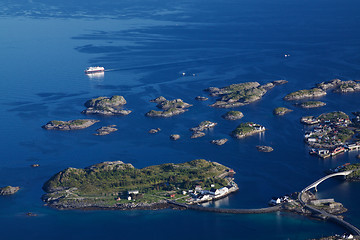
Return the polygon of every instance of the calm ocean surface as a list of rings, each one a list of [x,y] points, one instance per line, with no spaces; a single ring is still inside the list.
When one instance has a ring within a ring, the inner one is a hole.
[[[342,110],[349,114],[359,109],[360,93],[343,95],[329,94],[323,99],[328,106],[310,110],[300,109],[281,99],[285,94],[300,89],[313,87],[315,83],[338,78],[345,80],[360,79],[360,2],[356,0],[339,1],[335,0],[232,0],[184,1],[144,0],[103,1],[85,0],[72,1],[68,0],[1,0],[0,5],[0,152],[0,186],[12,185],[22,187],[16,195],[0,198],[0,238],[5,239],[249,239],[305,239],[344,233],[343,229],[333,224],[286,213],[251,215],[227,215],[188,211],[58,211],[44,206],[40,198],[43,193],[42,184],[54,174],[68,166],[81,168],[103,161],[122,160],[140,168],[150,165],[172,162],[178,163],[200,158],[219,162],[235,169],[240,191],[216,203],[213,207],[234,208],[252,208],[266,206],[271,197],[298,191],[323,175],[324,170],[349,162],[357,162],[356,152],[348,153],[326,160],[311,157],[303,141],[304,126],[299,123],[300,116],[317,115],[327,111]],[[193,99],[198,95],[207,96],[202,90],[211,86],[221,86],[248,81],[268,82],[284,78],[290,83],[276,87],[267,93],[261,101],[239,108],[246,115],[243,119],[233,122],[221,119],[227,109],[214,109],[207,106],[212,101],[198,102]],[[40,126],[51,120],[68,120],[87,117],[80,114],[84,102],[94,96],[124,95],[133,114],[123,117],[96,117],[101,123],[84,130],[65,132],[43,130]],[[343,182],[333,178],[320,185],[318,196],[324,198],[330,197],[343,203],[349,210],[345,215],[348,221],[360,227],[360,184]],[[156,106],[148,101],[161,95],[170,99],[179,98],[194,105],[187,113],[168,119],[148,119],[143,115]],[[226,137],[240,122],[254,121],[270,129],[263,134],[240,140],[229,138],[229,142],[220,147],[210,144],[209,140]],[[189,129],[204,120],[216,121],[218,125],[203,138],[191,139]],[[114,70],[105,73],[103,78],[89,78],[82,71],[90,65],[98,65]],[[92,136],[97,127],[115,123],[120,130],[108,136]],[[272,110],[279,106],[286,106],[296,111],[282,117],[273,117]],[[274,147],[274,153],[259,153],[254,146],[260,144]],[[182,138],[175,142],[168,140],[171,133],[181,134]],[[163,130],[155,135],[148,134],[148,130],[157,126]],[[38,217],[26,217],[25,212],[35,212]],[[41,164],[39,168],[30,168],[35,163]]]

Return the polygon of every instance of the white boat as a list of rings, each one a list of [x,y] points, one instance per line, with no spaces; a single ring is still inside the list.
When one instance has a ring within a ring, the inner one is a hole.
[[[90,67],[85,70],[85,74],[90,74],[95,73],[104,72],[105,68],[104,70],[104,67],[101,67],[97,66],[95,67]]]

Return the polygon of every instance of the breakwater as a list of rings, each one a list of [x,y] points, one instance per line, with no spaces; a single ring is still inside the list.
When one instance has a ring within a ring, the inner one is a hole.
[[[204,207],[197,205],[192,205],[180,203],[173,201],[168,201],[169,204],[179,207],[192,210],[202,211],[219,213],[238,214],[257,214],[274,212],[282,210],[282,206],[280,205],[265,208],[251,209],[232,209],[214,208]]]

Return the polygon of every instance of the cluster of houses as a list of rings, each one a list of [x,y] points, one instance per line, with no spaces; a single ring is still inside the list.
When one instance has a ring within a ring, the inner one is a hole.
[[[283,203],[295,201],[292,199],[287,195],[284,196],[280,197],[274,197],[269,201],[269,205],[274,206],[278,205]]]
[[[304,135],[305,141],[308,145],[320,147],[318,149],[312,148],[309,153],[313,155],[316,155],[322,158],[333,156],[346,151],[356,150],[360,150],[360,142],[356,142],[351,144],[344,144],[338,135],[339,133],[339,128],[347,128],[351,121],[348,119],[338,118],[334,121],[326,120],[320,122],[320,120],[316,118],[310,117],[305,117],[300,120],[304,123],[311,125],[313,124],[317,124],[312,131],[307,131]]]
[[[255,129],[253,130],[260,131],[265,131],[265,127],[259,124],[254,123],[250,123],[247,125],[251,127]]]
[[[230,185],[228,186],[217,189],[216,190],[215,185],[211,185],[211,189],[209,190],[202,189],[201,185],[196,186],[194,190],[189,190],[189,193],[190,197],[186,201],[190,204],[206,202],[222,198],[226,196],[230,193],[235,191],[239,189],[238,188],[235,182],[231,181],[230,180]]]

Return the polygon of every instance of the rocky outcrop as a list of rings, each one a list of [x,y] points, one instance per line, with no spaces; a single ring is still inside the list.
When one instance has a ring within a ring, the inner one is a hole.
[[[221,116],[223,117],[223,118],[227,120],[237,120],[243,118],[244,114],[242,112],[238,111],[230,111],[225,114]]]
[[[42,127],[47,130],[74,130],[83,129],[89,127],[98,122],[99,122],[99,120],[87,119],[77,119],[79,120],[62,121],[54,120],[49,122],[43,126]]]
[[[196,98],[195,96],[195,100],[201,101],[205,101],[209,99],[206,97],[201,96],[197,96]]]
[[[214,128],[217,124],[217,123],[209,121],[203,121],[196,127],[194,127],[189,130],[196,132],[201,131],[207,130],[206,129]]]
[[[160,103],[161,102],[166,101],[166,98],[162,96],[158,97],[154,99],[150,100],[150,102]]]
[[[197,131],[193,132],[193,134],[191,136],[192,139],[197,138],[204,137],[206,134],[203,132],[198,132]]]
[[[305,124],[310,125],[316,124],[320,122],[320,120],[313,116],[305,116],[301,118],[300,121],[300,122]]]
[[[126,103],[125,97],[117,95],[115,95],[110,98],[106,97],[99,97],[94,99],[88,100],[84,105],[88,108],[81,112],[84,114],[89,114],[108,115],[127,115],[131,113],[131,111],[129,110],[122,109],[122,108]]]
[[[0,188],[0,196],[9,195],[15,194],[15,193],[19,191],[20,187],[5,186],[7,187]]]
[[[104,126],[96,130],[98,132],[93,135],[97,135],[102,136],[104,135],[107,135],[118,130],[116,127],[115,129],[116,125],[110,125],[108,126]]]
[[[212,140],[210,143],[220,146],[225,144],[228,140],[227,138],[222,138],[224,139]]]
[[[157,129],[150,129],[149,132],[150,134],[154,134],[159,132],[160,131],[162,130],[159,128],[155,128]]]
[[[249,104],[262,98],[263,95],[270,89],[277,85],[283,84],[284,82],[276,81],[262,85],[257,82],[248,82],[230,85],[222,88],[212,87],[205,89],[205,91],[209,92],[211,97],[219,97],[215,103],[211,105],[212,107],[227,108],[237,107]]]
[[[186,112],[188,108],[192,106],[191,104],[186,103],[182,100],[181,99],[167,100],[163,97],[159,97],[150,101],[158,103],[157,106],[161,111],[152,110],[145,114],[146,116],[151,117],[170,117]]]
[[[285,115],[285,114],[293,111],[293,110],[283,107],[280,107],[276,108],[273,110],[273,114],[279,116]]]
[[[325,96],[327,93],[323,90],[319,88],[314,88],[307,90],[308,89],[302,90],[300,90],[289,94],[284,97],[284,100],[290,101],[295,100],[297,100],[309,98],[315,98]]]
[[[272,152],[273,150],[273,148],[269,146],[256,146],[257,150],[261,152]]]
[[[180,135],[178,134],[172,134],[171,136],[170,134],[170,139],[175,141],[179,139],[180,139]]]
[[[301,103],[298,105],[302,108],[306,108],[307,109],[312,108],[316,108],[321,107],[326,105],[326,103],[319,101],[308,101]]]
[[[288,83],[288,81],[284,80],[276,80],[272,82],[274,85],[280,85]]]

